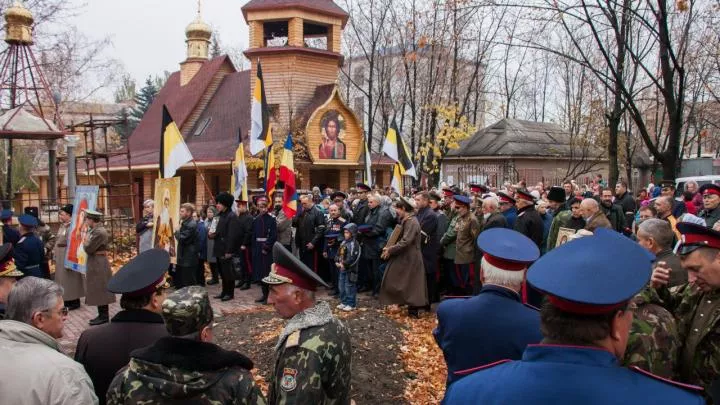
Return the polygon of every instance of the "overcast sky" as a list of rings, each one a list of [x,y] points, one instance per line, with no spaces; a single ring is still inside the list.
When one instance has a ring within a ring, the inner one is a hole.
[[[141,85],[148,76],[179,70],[179,63],[185,59],[185,28],[196,16],[197,0],[71,0],[76,4],[83,4],[73,22],[81,32],[90,37],[99,39],[109,35],[113,44],[113,48],[107,50],[108,55],[122,62],[126,71]],[[221,44],[244,49],[248,42],[248,29],[240,9],[247,0],[202,0],[202,19],[219,32]]]

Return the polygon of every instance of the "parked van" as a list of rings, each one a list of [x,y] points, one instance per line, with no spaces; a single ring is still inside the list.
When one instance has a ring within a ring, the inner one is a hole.
[[[676,179],[676,197],[680,197],[685,190],[685,184],[691,181],[695,181],[698,185],[698,187],[711,183],[720,185],[720,175],[708,175],[706,176],[702,176],[682,177]]]

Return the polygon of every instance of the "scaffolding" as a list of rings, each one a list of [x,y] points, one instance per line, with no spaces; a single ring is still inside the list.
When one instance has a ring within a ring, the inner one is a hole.
[[[76,172],[83,171],[80,177],[76,176],[78,186],[85,185],[99,185],[98,204],[98,209],[104,213],[105,223],[111,236],[111,249],[114,259],[120,252],[133,254],[136,250],[135,225],[139,220],[140,215],[137,186],[133,179],[129,141],[120,149],[112,151],[112,146],[108,141],[108,129],[123,127],[127,130],[128,124],[126,119],[95,119],[91,113],[89,119],[79,123],[72,123],[66,127],[68,133],[75,134],[81,137],[78,147],[84,149],[76,151],[75,160]],[[119,182],[114,181],[110,164],[127,164],[127,183],[123,181]],[[62,162],[67,162],[68,156],[63,156],[58,159],[58,166]],[[69,196],[61,196],[61,200],[69,201]],[[58,196],[62,190],[59,186]]]

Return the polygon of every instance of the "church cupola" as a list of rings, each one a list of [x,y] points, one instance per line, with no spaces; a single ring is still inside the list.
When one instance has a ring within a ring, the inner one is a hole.
[[[202,66],[208,59],[210,42],[212,34],[210,26],[202,20],[201,13],[201,8],[200,1],[198,1],[198,10],[196,18],[187,26],[185,31],[186,37],[187,53],[187,57],[185,61],[181,63],[181,86],[188,84]]]

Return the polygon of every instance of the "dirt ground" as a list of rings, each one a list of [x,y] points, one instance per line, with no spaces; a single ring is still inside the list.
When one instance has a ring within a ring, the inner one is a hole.
[[[360,296],[361,301],[359,309],[351,313],[334,311],[350,330],[353,348],[352,359],[352,397],[356,404],[407,404],[411,402],[404,398],[408,380],[416,379],[416,375],[408,372],[404,369],[401,356],[404,339],[402,331],[404,326],[387,316],[374,300]],[[255,361],[254,373],[256,381],[266,390],[269,377],[273,367],[274,347],[284,324],[283,320],[277,317],[271,308],[262,309],[231,314],[226,314],[216,327],[216,342],[226,348],[240,351]],[[332,301],[333,307],[338,302]]]

